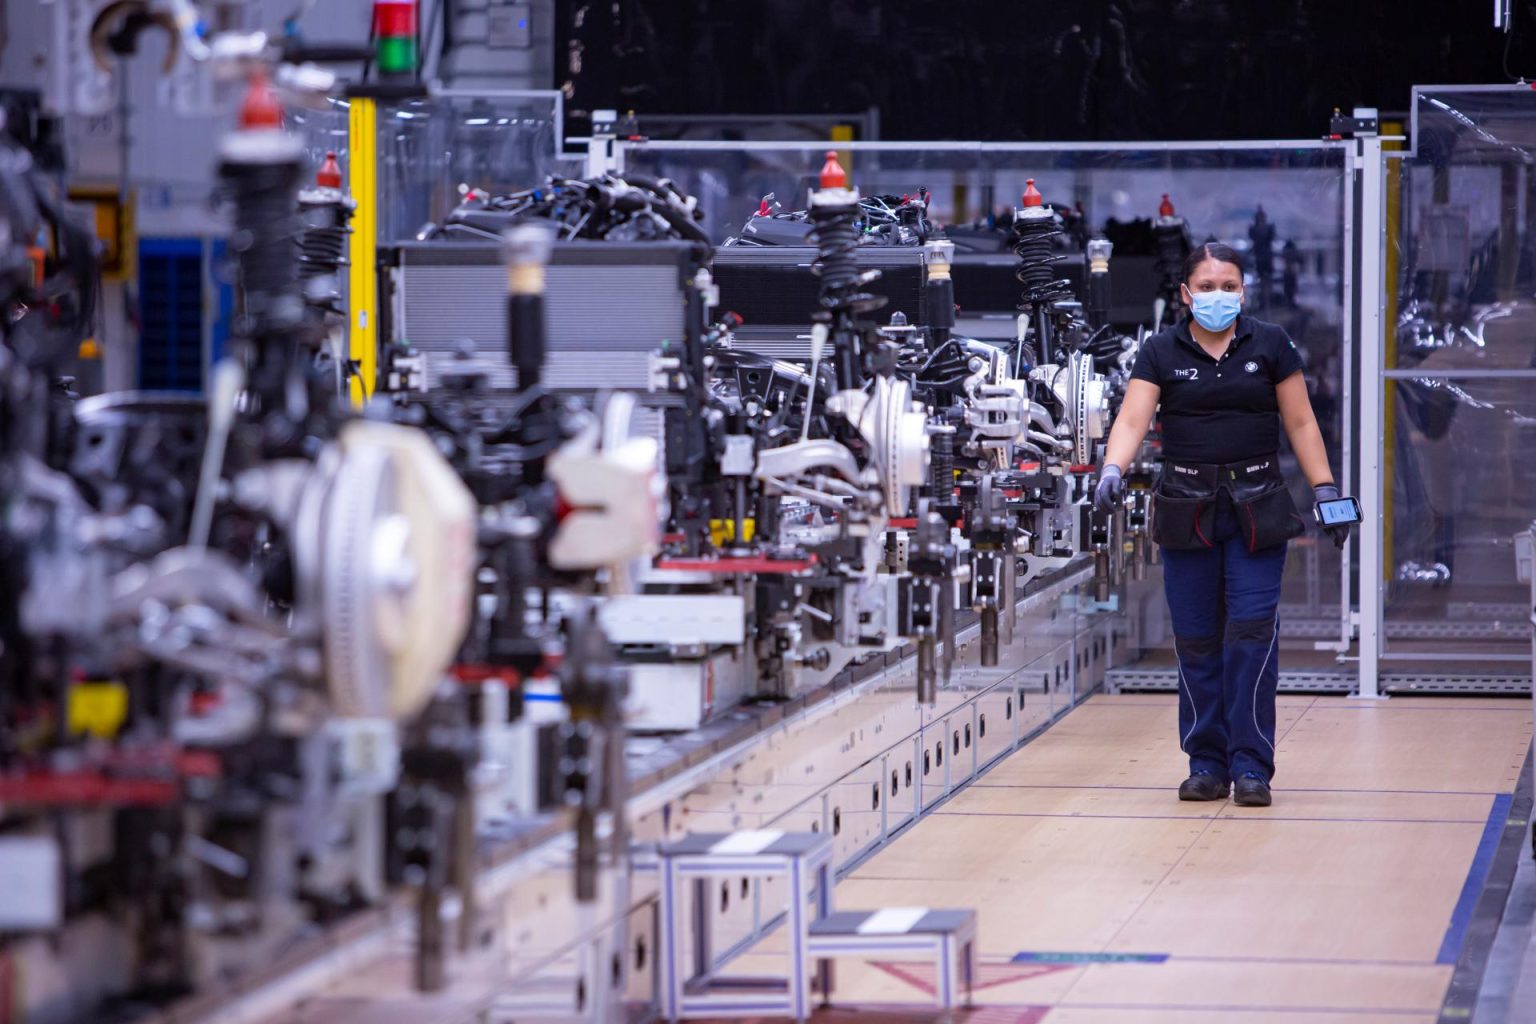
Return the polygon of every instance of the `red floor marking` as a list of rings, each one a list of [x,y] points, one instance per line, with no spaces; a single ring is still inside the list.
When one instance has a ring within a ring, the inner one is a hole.
[[[977,965],[977,975],[972,989],[977,991],[1031,979],[1074,968],[1081,965],[1058,963],[992,964],[982,963]],[[931,962],[919,961],[901,962],[869,961],[872,966],[910,985],[929,996],[936,995],[937,967]],[[963,981],[957,995],[963,994]]]

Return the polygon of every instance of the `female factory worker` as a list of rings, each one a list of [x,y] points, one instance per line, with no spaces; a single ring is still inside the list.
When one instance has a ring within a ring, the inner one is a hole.
[[[1266,806],[1271,803],[1269,782],[1274,773],[1278,634],[1277,613],[1287,542],[1305,529],[1279,470],[1280,424],[1319,500],[1338,498],[1324,445],[1309,399],[1300,356],[1282,328],[1241,314],[1244,276],[1240,257],[1227,245],[1212,243],[1199,247],[1186,262],[1181,295],[1191,315],[1145,341],[1111,433],[1095,500],[1100,509],[1113,508],[1123,492],[1122,476],[1160,408],[1164,466],[1155,494],[1152,533],[1163,550],[1165,592],[1173,628],[1180,683],[1179,724],[1182,750],[1189,756],[1190,776],[1178,789],[1181,800],[1224,800],[1231,788],[1237,805]],[[1340,545],[1348,527],[1329,528]]]

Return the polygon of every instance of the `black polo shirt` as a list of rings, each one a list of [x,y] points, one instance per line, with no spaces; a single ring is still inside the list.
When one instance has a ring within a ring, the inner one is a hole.
[[[1231,346],[1220,359],[1211,358],[1192,337],[1187,319],[1148,338],[1142,345],[1131,376],[1160,387],[1160,418],[1164,457],[1192,463],[1230,463],[1277,453],[1281,441],[1276,385],[1303,368],[1302,358],[1282,327],[1240,314]]]

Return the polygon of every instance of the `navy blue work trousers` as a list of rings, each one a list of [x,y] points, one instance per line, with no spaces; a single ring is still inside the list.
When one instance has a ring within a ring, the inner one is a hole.
[[[1225,493],[1218,502],[1213,547],[1202,551],[1163,550],[1164,586],[1174,633],[1180,685],[1179,729],[1182,749],[1188,755],[1191,772],[1206,771],[1229,781],[1254,772],[1267,781],[1275,775],[1275,701],[1278,678],[1278,608],[1287,543],[1250,553]]]

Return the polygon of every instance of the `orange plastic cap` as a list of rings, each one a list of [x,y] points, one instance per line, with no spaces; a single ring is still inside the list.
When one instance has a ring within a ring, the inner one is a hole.
[[[1027,208],[1032,207],[1040,207],[1043,203],[1043,198],[1041,194],[1035,186],[1035,179],[1031,178],[1026,180],[1026,187],[1023,193],[1022,202],[1023,206]]]
[[[846,172],[839,162],[835,151],[828,150],[826,154],[826,159],[820,172],[820,185],[821,189],[840,188],[846,188],[848,183]]]
[[[245,129],[277,129],[281,127],[282,119],[281,109],[271,88],[264,72],[257,70],[251,73],[247,91],[240,111],[240,128]]]
[[[321,187],[335,188],[339,189],[342,185],[342,175],[337,158],[337,154],[333,151],[328,151],[324,162],[316,175],[316,184]]]

